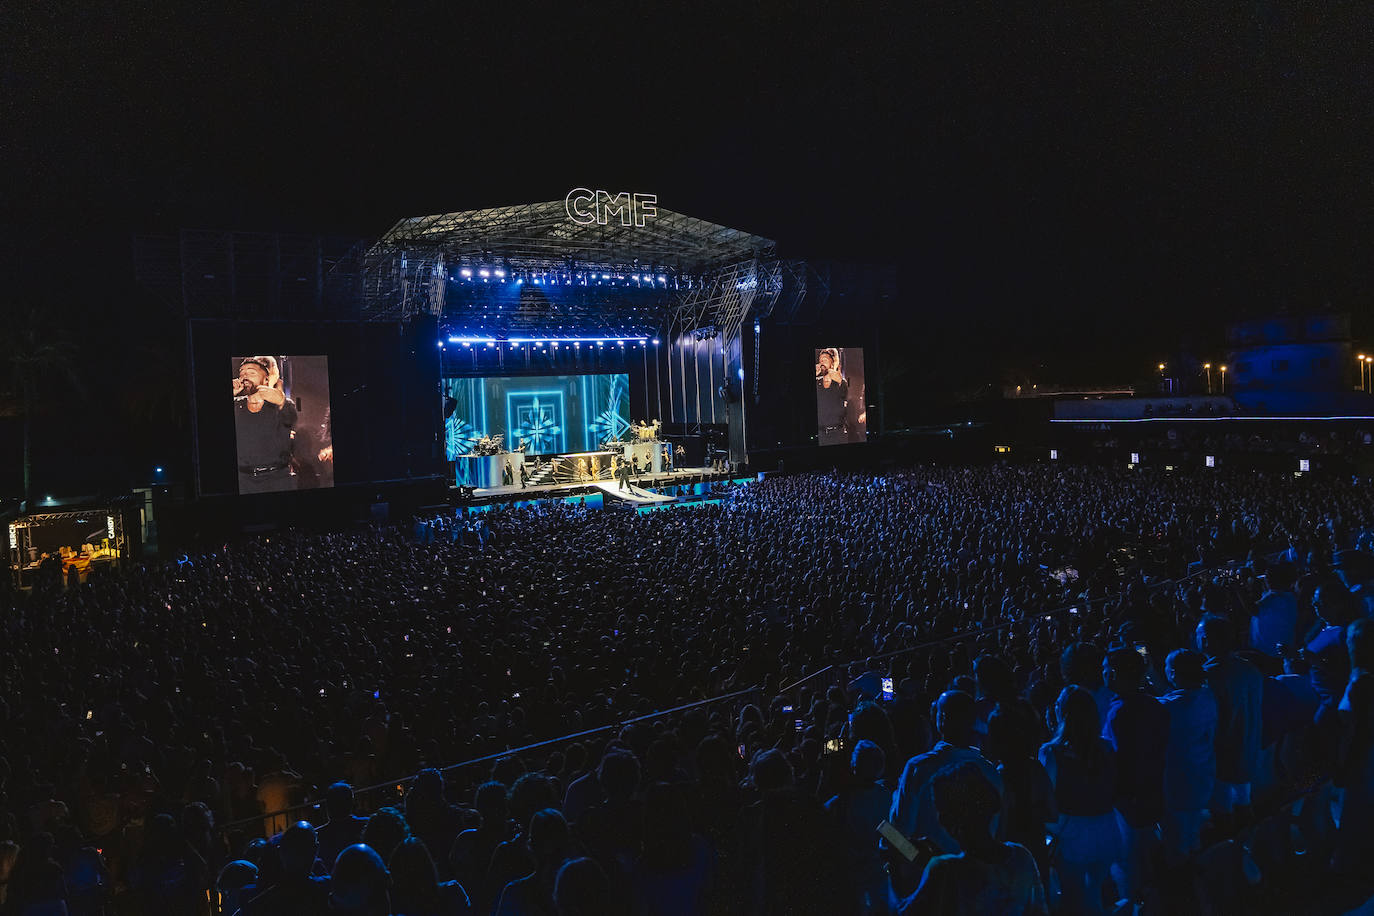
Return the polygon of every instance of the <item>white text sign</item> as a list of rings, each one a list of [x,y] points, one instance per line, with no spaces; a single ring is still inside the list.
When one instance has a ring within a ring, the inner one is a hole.
[[[568,216],[572,221],[581,225],[599,224],[606,225],[611,218],[617,216],[624,227],[644,227],[647,219],[657,216],[657,194],[622,192],[613,195],[608,191],[575,188],[567,194],[565,205]]]

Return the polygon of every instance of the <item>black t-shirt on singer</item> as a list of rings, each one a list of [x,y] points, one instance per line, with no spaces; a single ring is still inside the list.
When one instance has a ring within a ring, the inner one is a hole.
[[[817,381],[818,422],[821,427],[844,427],[846,420],[846,405],[848,394],[848,381],[843,379],[837,383],[832,382],[827,389],[824,380]]]
[[[281,407],[267,402],[257,414],[248,410],[246,397],[235,398],[235,414],[238,460],[239,466],[249,468],[283,466],[289,464],[291,453],[291,431],[297,421],[297,411],[292,401],[288,397]]]

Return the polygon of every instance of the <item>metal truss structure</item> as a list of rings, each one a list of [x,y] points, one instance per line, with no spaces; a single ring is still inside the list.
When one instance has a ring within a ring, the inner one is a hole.
[[[689,333],[699,328],[708,327],[728,341],[738,339],[744,318],[751,315],[756,319],[770,317],[780,305],[787,315],[794,315],[810,291],[817,290],[819,278],[803,260],[756,260],[727,265],[706,282],[683,292],[669,312],[668,332],[670,336]],[[824,293],[824,283],[818,287]]]
[[[617,219],[583,225],[570,220],[563,200],[403,219],[374,243],[272,233],[184,230],[175,236],[140,236],[135,243],[136,274],[140,285],[190,318],[312,318],[405,321],[420,315],[437,315],[451,331],[499,338],[512,334],[571,335],[577,332],[645,336],[711,327],[733,341],[746,317],[774,314],[777,321],[799,320],[801,305],[823,303],[828,284],[806,262],[777,259],[773,240],[660,208],[640,226]]]
[[[783,290],[786,278],[805,271],[794,262],[777,261],[774,241],[661,208],[649,219],[614,219],[582,225],[570,219],[563,201],[401,219],[357,261],[363,315],[403,321],[421,314],[441,316],[454,329],[499,337],[509,333],[594,331],[642,334],[714,324],[735,333],[750,308],[771,307]]]
[[[32,545],[32,532],[55,522],[63,521],[104,518],[106,537],[99,540],[114,549],[116,562],[123,562],[128,552],[128,544],[125,538],[123,508],[131,504],[132,497],[121,497],[111,501],[107,506],[75,510],[29,514],[17,517],[8,522],[9,566],[21,576],[20,584],[26,584],[22,577]]]

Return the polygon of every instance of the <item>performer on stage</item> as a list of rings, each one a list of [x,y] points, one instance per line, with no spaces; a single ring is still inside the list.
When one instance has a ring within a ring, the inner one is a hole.
[[[502,464],[502,481],[503,485],[508,486],[513,485],[514,481],[513,466],[513,462],[507,461]]]
[[[522,461],[519,467],[519,471],[520,485],[522,489],[526,489],[529,477],[529,473],[525,463]]]
[[[588,479],[588,468],[586,458],[578,458],[576,465],[576,476],[579,481],[584,481]]]

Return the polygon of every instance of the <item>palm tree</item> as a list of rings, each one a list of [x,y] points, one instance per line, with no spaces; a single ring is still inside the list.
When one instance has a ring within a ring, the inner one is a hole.
[[[32,459],[32,419],[42,398],[43,382],[62,381],[80,393],[83,387],[76,373],[74,361],[75,347],[50,320],[45,320],[43,311],[35,306],[24,309],[12,306],[0,313],[0,326],[5,329],[0,335],[0,367],[7,367],[6,377],[11,396],[18,399],[23,431],[23,475],[22,496],[26,505],[31,497]]]

